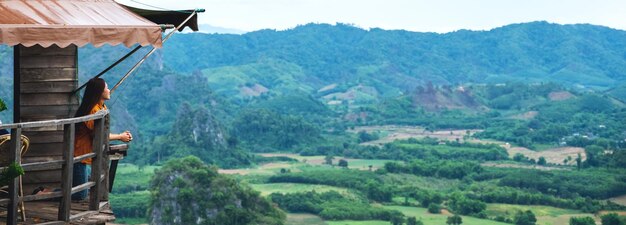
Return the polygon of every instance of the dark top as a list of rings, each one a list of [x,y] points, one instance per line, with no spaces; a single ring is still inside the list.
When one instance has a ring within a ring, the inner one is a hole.
[[[5,129],[0,129],[0,135],[9,134],[9,132]]]

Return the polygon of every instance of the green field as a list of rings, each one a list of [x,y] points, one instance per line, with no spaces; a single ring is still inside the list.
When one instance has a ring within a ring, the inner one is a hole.
[[[449,215],[428,213],[426,208],[411,207],[401,206],[382,206],[387,209],[397,210],[401,212],[408,217],[413,216],[420,220],[420,218],[425,225],[439,225],[446,224],[446,220]],[[471,217],[466,216],[462,216],[463,225],[508,225],[507,223],[503,223],[491,220],[488,220]],[[386,222],[387,225],[390,222]]]
[[[288,213],[285,225],[327,225],[327,223],[323,221],[320,217],[316,216],[317,215],[302,213]]]
[[[349,190],[345,188],[342,188],[325,185],[317,185],[294,183],[269,183],[265,184],[249,184],[253,189],[261,192],[261,195],[266,196],[272,193],[289,193],[306,192],[315,191],[319,193],[331,191],[335,191],[341,193],[345,195],[349,194]]]
[[[405,197],[401,197],[398,196],[394,197],[392,199],[393,204],[397,204],[401,205],[405,203],[405,201],[412,205],[419,205],[419,203],[416,199],[412,198],[405,199]]]
[[[383,176],[384,183],[394,185],[405,185],[416,186],[424,189],[442,191],[452,191],[460,185],[461,181],[457,179],[451,179],[431,177],[426,177],[418,176],[410,174],[396,174],[390,173]]]
[[[385,163],[390,162],[395,162],[395,160],[382,160],[362,159],[347,159],[348,161],[348,168],[354,169],[367,170],[368,170],[370,165],[375,169],[383,167]]]
[[[126,193],[126,192],[146,190],[148,187],[150,180],[154,174],[154,170],[160,168],[159,166],[151,166],[139,167],[135,165],[131,164],[127,164],[123,163],[118,165],[114,182],[113,187],[113,192],[116,193],[122,192]]]
[[[332,168],[322,163],[324,156],[305,156],[289,155],[301,162],[277,162],[264,164],[255,168],[231,170],[221,170],[234,174],[250,184],[253,189],[258,191],[264,196],[274,193],[291,193],[315,191],[319,192],[336,191],[345,195],[353,195],[350,189],[325,185],[318,185],[295,183],[262,183],[263,177],[279,173],[282,168],[288,169],[295,173],[303,171],[333,171],[343,169],[336,166]],[[114,192],[111,196],[112,210],[125,208],[122,205],[131,198],[136,199],[133,204],[146,204],[148,199],[147,189],[151,178],[158,166],[137,167],[131,164],[120,164],[115,181]],[[487,217],[503,216],[512,219],[517,211],[532,210],[538,219],[537,225],[567,225],[571,216],[594,216],[590,214],[584,214],[577,210],[564,209],[547,206],[533,205],[488,204],[486,211]],[[392,185],[402,185],[418,186],[425,189],[436,190],[450,190],[462,184],[460,180],[416,176],[409,174],[387,174],[381,177],[385,183]],[[369,220],[365,221],[325,221],[316,215],[295,213],[288,213],[286,225],[389,225],[388,221]],[[389,209],[398,210],[408,217],[413,216],[423,221],[425,225],[443,225],[450,213],[434,214],[428,213],[426,208],[403,206],[380,206]],[[367,170],[369,165],[380,167],[391,160],[371,160],[349,159],[349,168]],[[472,217],[463,216],[463,225],[507,225],[500,222]],[[124,224],[134,224],[145,223],[147,219],[130,217],[126,218],[120,217],[116,222]],[[403,197],[395,196],[393,200],[394,204],[401,204],[405,201]],[[409,199],[410,204],[418,205],[417,200]],[[256,178],[260,178],[260,181],[252,181]],[[334,160],[335,164],[339,157]]]
[[[554,217],[569,214],[581,214],[580,210],[576,210],[557,208],[549,206],[533,205],[522,205],[500,204],[487,204],[486,213],[491,216],[499,216],[512,217],[518,211],[522,211],[531,210],[537,217],[542,216],[550,216]]]
[[[528,206],[501,204],[488,204],[487,213],[490,217],[500,215],[514,214],[517,210],[532,210],[538,218],[537,225],[565,225],[569,224],[569,218],[573,216],[579,217],[588,216],[594,217],[592,214],[585,214],[575,210],[562,209],[548,206]],[[387,221],[372,220],[364,221],[343,220],[341,221],[324,221],[317,216],[310,214],[299,214],[289,213],[287,217],[287,225],[321,225],[325,224],[332,225],[386,225],[391,224]],[[422,221],[426,225],[441,225],[445,224],[446,220],[449,215],[428,213],[426,208],[399,206],[381,206],[388,209],[398,210],[408,217],[413,216]],[[491,220],[481,219],[467,216],[463,216],[463,225],[507,225],[507,224]]]
[[[522,205],[500,204],[487,204],[486,214],[491,217],[498,216],[503,216],[509,218],[513,218],[513,217],[517,211],[523,211],[530,210],[534,213],[538,220],[537,225],[565,225],[569,224],[570,217],[582,217],[587,216],[594,217],[594,214],[587,214],[583,213],[578,210],[565,209],[552,207],[548,206],[534,205]]]
[[[394,160],[389,160],[367,159],[355,159],[340,157],[335,157],[333,160],[333,164],[336,165],[340,159],[344,159],[348,161],[348,168],[355,169],[368,170],[370,165],[375,169],[383,167],[385,163],[390,162],[394,162]],[[301,163],[312,165],[322,165],[327,166],[323,163],[325,163],[325,156],[301,156],[297,154],[289,153],[266,153],[258,155],[262,156],[282,156],[292,158],[297,160]],[[260,166],[263,167],[263,165]]]
[[[342,221],[327,221],[326,223],[329,225],[390,225],[390,222],[386,221],[375,220],[365,221],[356,221],[348,220],[344,220]]]

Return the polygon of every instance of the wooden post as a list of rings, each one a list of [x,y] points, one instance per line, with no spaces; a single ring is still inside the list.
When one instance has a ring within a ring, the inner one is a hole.
[[[18,214],[17,216],[18,203],[19,199],[18,198],[18,190],[19,178],[15,177],[17,178],[12,179],[9,185],[9,196],[10,202],[7,208],[8,212],[7,217],[7,225],[17,225],[17,220]],[[19,165],[21,165],[21,134],[22,128],[15,128],[11,130],[11,141],[10,158]]]
[[[104,118],[104,148],[103,152],[102,157],[103,158],[101,168],[104,174],[103,187],[100,194],[100,199],[103,201],[109,201],[109,191],[112,190],[112,184],[110,181],[110,158],[108,152],[110,148],[110,142],[109,138],[110,128],[110,114],[106,114]]]
[[[114,183],[116,173],[118,165],[119,160],[115,159],[117,160],[112,160],[110,166],[108,180],[109,189],[108,190],[109,193],[113,191],[112,190]]]
[[[21,100],[20,96],[21,90],[20,85],[21,81],[20,66],[20,46],[22,45],[16,45],[13,49],[14,66],[13,71],[14,75],[13,98],[14,102],[13,103],[13,123],[18,123],[22,121],[20,121],[21,113],[20,115],[21,109],[20,111],[21,105],[20,107]]]
[[[71,199],[71,194],[73,179],[74,151],[75,127],[74,123],[64,125],[64,139],[63,147],[64,145],[63,157],[64,163],[62,167],[62,177],[61,190],[63,195],[60,201],[60,207],[58,213],[58,220],[69,222],[70,221]]]
[[[102,171],[101,172],[104,151],[103,146],[103,142],[106,134],[104,132],[104,122],[105,122],[104,118],[94,120],[94,130],[93,151],[96,155],[92,160],[92,166],[91,181],[95,182],[95,186],[91,187],[89,195],[90,195],[89,209],[99,211],[100,194],[102,187],[101,177]]]

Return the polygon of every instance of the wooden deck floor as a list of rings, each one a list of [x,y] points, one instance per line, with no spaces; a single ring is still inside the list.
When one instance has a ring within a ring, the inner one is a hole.
[[[82,225],[93,224],[104,224],[115,220],[115,217],[110,207],[108,202],[101,202],[100,207],[100,213],[88,210],[88,202],[77,203],[73,202],[72,205],[71,216],[72,220],[70,224]],[[34,224],[44,223],[57,220],[58,208],[58,202],[42,201],[37,201],[33,202],[25,202],[27,222],[21,222],[21,217],[18,217],[18,223],[27,225]],[[6,219],[7,213],[5,208],[0,208],[0,225],[6,224]]]

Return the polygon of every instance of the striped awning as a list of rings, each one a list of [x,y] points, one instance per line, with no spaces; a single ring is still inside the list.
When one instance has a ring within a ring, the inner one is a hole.
[[[46,47],[54,44],[62,48],[72,44],[79,46],[83,46],[89,43],[97,47],[107,44],[114,45],[123,44],[128,47],[137,44],[144,46],[151,45],[155,47],[162,47],[162,28],[157,24],[141,16],[134,13],[124,6],[110,0],[0,0],[0,44],[6,44],[12,46],[20,44],[26,46],[40,45]]]

